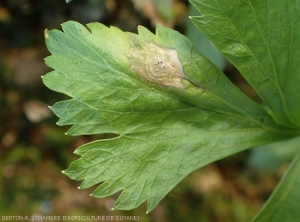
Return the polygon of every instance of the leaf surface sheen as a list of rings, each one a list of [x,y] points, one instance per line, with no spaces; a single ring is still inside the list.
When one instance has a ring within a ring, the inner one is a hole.
[[[74,152],[82,157],[73,163],[64,173],[74,180],[84,180],[79,188],[86,188],[104,182],[91,194],[96,197],[108,196],[123,190],[115,205],[114,209],[133,209],[148,200],[147,212],[152,210],[165,195],[188,174],[202,166],[248,148],[280,140],[285,137],[269,129],[274,124],[263,108],[252,102],[232,85],[215,66],[194,49],[185,37],[176,32],[166,28],[158,27],[155,35],[144,28],[139,27],[139,35],[125,33],[114,27],[108,28],[98,23],[87,24],[89,30],[76,22],[67,22],[62,25],[64,32],[54,30],[45,32],[47,46],[52,55],[46,58],[46,64],[55,70],[43,77],[44,83],[52,90],[69,95],[72,99],[56,103],[51,109],[60,118],[58,125],[73,125],[66,134],[73,135],[112,133],[119,134],[117,138],[95,141],[80,147]],[[164,47],[176,48],[187,78],[185,90],[169,87],[163,87],[143,80],[130,69],[130,41],[133,37],[141,41],[151,41]],[[257,123],[261,117],[265,118],[265,127]],[[223,83],[224,88],[217,87]]]
[[[203,1],[191,0],[191,3],[201,12],[201,16],[191,18],[194,23],[216,46],[224,55],[241,73],[255,90],[270,109],[270,113],[276,121],[279,124],[294,128],[299,128],[300,124],[300,103],[295,99],[300,97],[300,88],[299,84],[300,80],[300,65],[299,61],[300,53],[300,21],[299,17],[300,7],[300,0],[279,1],[259,0],[247,0],[243,1],[237,0],[225,0],[217,1],[205,0]]]

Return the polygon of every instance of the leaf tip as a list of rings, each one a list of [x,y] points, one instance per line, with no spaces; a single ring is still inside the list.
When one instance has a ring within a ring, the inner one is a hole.
[[[65,174],[65,170],[60,171],[64,174]]]
[[[49,29],[45,29],[44,34],[45,39],[47,39],[49,37],[48,30]]]
[[[111,207],[111,210],[115,210],[114,206],[112,209]]]

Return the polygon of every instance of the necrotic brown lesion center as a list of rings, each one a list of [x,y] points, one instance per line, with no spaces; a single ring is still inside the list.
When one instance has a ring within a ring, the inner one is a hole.
[[[149,42],[139,41],[136,39],[129,38],[130,40],[130,55],[129,59],[131,65],[130,70],[139,75],[144,81],[148,81],[159,85],[180,88],[185,88],[181,81],[186,78],[184,74],[181,62],[180,62],[178,54],[176,50],[168,48]]]

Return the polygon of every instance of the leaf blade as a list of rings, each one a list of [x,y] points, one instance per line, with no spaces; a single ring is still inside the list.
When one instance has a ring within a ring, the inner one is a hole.
[[[194,130],[193,136],[180,134],[170,133],[170,129],[178,131],[178,127],[167,124],[169,135],[167,135],[157,129],[147,132],[147,139],[141,139],[139,133],[121,136],[112,140],[107,140],[97,141],[78,148],[78,153],[85,154],[77,161],[70,166],[70,168],[64,172],[73,179],[79,180],[84,179],[82,188],[86,188],[100,182],[105,181],[104,185],[101,185],[94,191],[93,196],[98,197],[103,197],[124,189],[126,190],[126,194],[121,195],[115,205],[115,209],[127,210],[137,207],[141,203],[148,200],[148,206],[147,210],[151,211],[165,195],[189,173],[207,164],[235,153],[243,150],[250,146],[259,144],[274,140],[276,136],[263,131],[256,127],[252,128],[247,128],[243,127],[222,132],[218,131],[204,131]],[[145,188],[141,194],[135,192],[136,183]],[[86,166],[86,162],[103,163],[94,167]],[[138,201],[127,200],[127,195],[133,195],[133,199],[137,199]],[[219,117],[215,120],[210,116],[212,122],[217,121],[221,124]],[[156,127],[162,128],[167,127],[164,125],[160,125]],[[98,157],[97,161],[93,161],[98,152]],[[74,177],[75,173],[81,177]],[[179,130],[184,131],[183,126]],[[212,124],[212,128],[217,127]],[[160,138],[158,134],[163,134]],[[254,137],[256,142],[253,144]],[[247,142],[244,141],[247,136]],[[93,180],[97,177],[97,181]]]
[[[295,85],[295,82],[299,82],[300,76],[297,70],[299,54],[299,46],[294,44],[300,39],[300,21],[298,20],[299,10],[299,1],[292,1],[270,2],[266,0],[262,1],[244,1],[242,2],[233,0],[229,1],[203,1],[191,0],[195,7],[200,11],[202,16],[191,18],[194,23],[219,49],[229,61],[237,67],[248,82],[257,92],[270,109],[270,113],[276,121],[278,123],[289,127],[298,128],[300,124],[298,115],[300,108],[295,102],[295,98],[299,98],[299,87]]]
[[[148,200],[148,211],[152,210],[161,199],[183,178],[193,170],[212,162],[248,148],[290,137],[289,133],[285,134],[277,128],[272,128],[272,121],[264,127],[246,118],[241,118],[242,115],[260,119],[262,114],[267,116],[265,111],[242,94],[213,66],[214,72],[225,86],[227,91],[232,93],[228,99],[218,87],[213,76],[208,82],[207,93],[223,95],[220,100],[210,101],[209,97],[205,97],[199,87],[187,82],[188,86],[185,90],[169,87],[164,87],[145,81],[129,68],[130,45],[129,41],[133,34],[123,33],[115,28],[107,28],[96,23],[88,25],[91,32],[81,25],[75,22],[68,22],[63,25],[64,32],[52,31],[46,31],[46,37],[47,46],[53,54],[45,60],[47,65],[55,69],[43,77],[44,84],[53,90],[64,93],[73,98],[58,103],[51,107],[54,113],[60,118],[59,125],[73,125],[68,132],[69,135],[78,135],[108,133],[119,134],[117,138],[92,142],[78,148],[75,153],[82,157],[78,160],[72,163],[64,173],[73,179],[84,180],[81,186],[83,188],[102,183],[95,191],[94,196],[99,197],[110,195],[118,191],[123,190],[116,204],[115,209],[131,209]],[[151,41],[164,47],[173,47],[179,45],[178,53],[187,75],[192,82],[197,80],[199,76],[187,68],[189,60],[198,58],[202,59],[201,63],[209,71],[212,64],[200,54],[195,52],[186,38],[178,33],[159,26],[156,35],[150,33],[140,27],[141,36],[135,37],[139,41]],[[238,103],[234,104],[230,99],[236,96],[245,107],[241,108]],[[202,70],[200,78],[205,78],[205,74],[210,75]],[[228,108],[226,102],[231,103],[234,109]],[[194,69],[201,65],[195,62]],[[188,53],[193,52],[194,57]]]
[[[299,174],[300,168],[300,157],[299,153],[294,159],[289,168],[272,194],[261,210],[252,221],[254,222],[275,221],[284,221],[291,222],[296,220],[300,215],[299,209],[300,191],[299,193],[300,178]]]

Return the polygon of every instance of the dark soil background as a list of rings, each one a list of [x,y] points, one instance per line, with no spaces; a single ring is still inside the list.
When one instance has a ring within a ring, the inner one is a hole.
[[[60,24],[68,20],[74,20],[84,24],[97,21],[109,26],[116,26],[125,31],[136,32],[137,25],[142,25],[153,31],[157,23],[173,28],[184,34],[187,29],[187,25],[189,6],[188,2],[183,0],[165,0],[161,1],[149,0],[74,0],[68,4],[63,0],[0,0],[0,173],[0,221],[3,216],[25,216],[40,215],[81,216],[88,215],[93,216],[126,215],[139,216],[140,221],[169,222],[199,221],[203,222],[222,221],[238,222],[249,221],[259,209],[272,191],[282,174],[284,167],[272,172],[260,171],[248,166],[249,151],[241,153],[205,167],[193,173],[183,180],[174,190],[169,193],[153,211],[146,215],[146,203],[131,211],[110,211],[118,195],[101,199],[97,199],[89,196],[93,189],[81,190],[76,189],[80,182],[72,181],[61,173],[77,157],[72,153],[78,146],[93,140],[94,136],[70,137],[64,135],[69,127],[59,127],[54,123],[58,120],[47,107],[67,97],[49,90],[42,84],[40,76],[51,70],[45,66],[43,58],[50,54],[45,46],[43,33],[45,29],[60,29]],[[233,67],[227,64],[224,71],[249,97],[256,98],[255,93]]]

